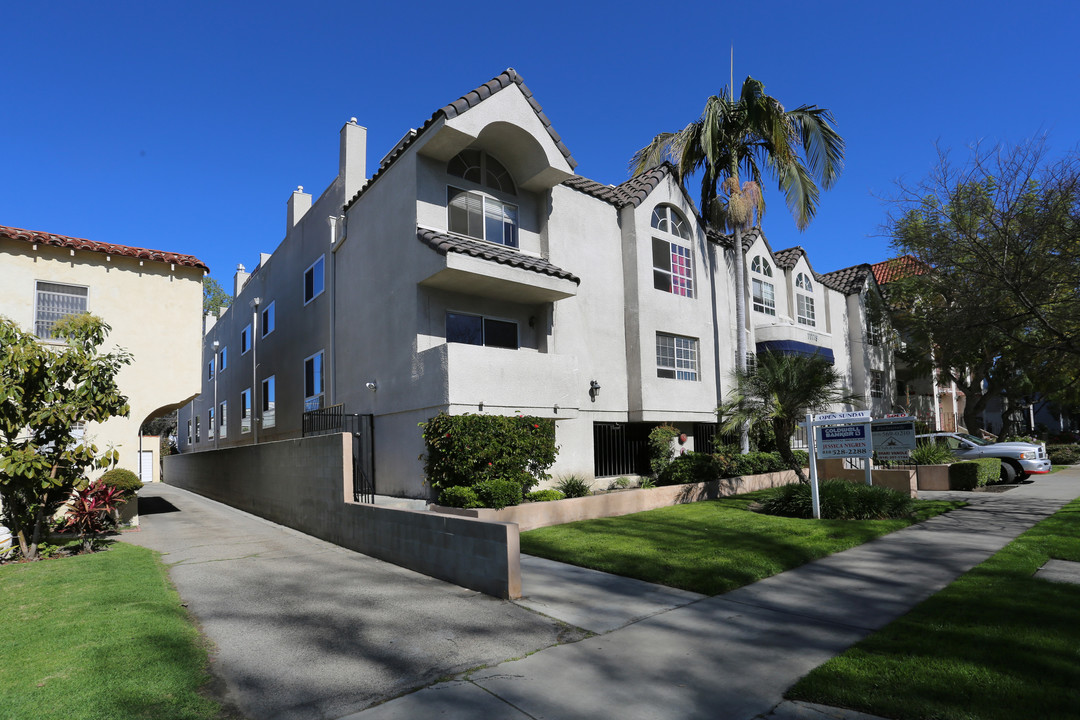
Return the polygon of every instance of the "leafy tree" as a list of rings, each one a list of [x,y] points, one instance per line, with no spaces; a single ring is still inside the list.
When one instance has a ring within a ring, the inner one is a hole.
[[[965,423],[970,431],[981,429],[981,415],[989,398],[1003,396],[1007,410],[1037,391],[1060,399],[1076,398],[1080,351],[1080,295],[1077,291],[1080,274],[1080,155],[1075,151],[1053,160],[1043,140],[1034,141],[1007,148],[974,148],[964,164],[952,164],[946,151],[939,151],[939,163],[928,177],[916,185],[902,185],[887,225],[897,251],[911,255],[930,270],[888,285],[891,304],[910,309],[896,318],[909,341],[908,360],[922,354],[924,367],[932,354],[934,364],[966,394]]]
[[[92,468],[104,468],[118,459],[118,453],[112,449],[102,452],[95,446],[74,436],[76,423],[102,422],[114,416],[128,416],[128,402],[117,386],[116,376],[122,367],[132,361],[129,353],[118,349],[104,354],[99,351],[111,328],[101,319],[87,313],[65,317],[55,325],[55,337],[64,342],[63,346],[44,345],[6,318],[0,318],[0,420],[0,492],[5,520],[17,535],[24,558],[35,559],[45,520],[72,495],[74,489],[85,486],[85,473]]]
[[[203,279],[203,314],[212,314],[217,316],[221,307],[226,307],[230,306],[233,298],[222,287],[218,281],[209,275],[205,275]]]
[[[789,111],[776,99],[765,94],[762,82],[747,76],[737,102],[732,91],[709,97],[701,116],[679,132],[658,134],[649,145],[635,152],[629,167],[635,176],[669,160],[674,165],[679,182],[686,190],[691,176],[701,173],[700,211],[709,225],[719,231],[730,229],[734,234],[736,288],[737,370],[746,371],[745,278],[742,232],[752,226],[756,214],[759,224],[766,208],[761,188],[763,171],[776,179],[799,229],[804,231],[816,213],[819,197],[818,182],[826,190],[834,185],[842,169],[845,142],[830,124],[835,122],[829,110],[806,104]],[[748,449],[744,431],[742,452]]]
[[[730,432],[746,425],[752,428],[759,425],[766,425],[771,428],[775,437],[777,451],[789,467],[794,470],[801,482],[808,482],[800,464],[791,449],[791,441],[798,422],[804,420],[807,412],[819,412],[835,404],[853,404],[862,400],[839,385],[842,376],[824,357],[817,355],[791,355],[768,351],[756,355],[756,369],[750,371],[737,369],[734,374],[734,386],[718,412],[725,419],[723,431]]]

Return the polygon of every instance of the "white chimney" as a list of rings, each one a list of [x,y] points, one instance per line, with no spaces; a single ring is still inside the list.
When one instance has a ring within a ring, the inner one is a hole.
[[[238,297],[247,281],[250,276],[246,271],[244,264],[238,264],[234,276],[234,298]]]
[[[342,180],[344,188],[344,199],[346,203],[360,190],[366,180],[366,140],[367,132],[366,128],[357,124],[357,120],[354,116],[340,131],[339,176]]]
[[[305,193],[301,184],[291,195],[287,203],[287,223],[286,234],[290,233],[292,229],[302,218],[310,208],[312,204],[312,198],[311,194]]]

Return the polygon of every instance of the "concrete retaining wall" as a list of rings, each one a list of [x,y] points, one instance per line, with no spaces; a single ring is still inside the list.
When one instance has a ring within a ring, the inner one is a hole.
[[[502,522],[516,523],[521,531],[581,520],[624,515],[679,504],[695,502],[789,484],[797,481],[796,473],[789,471],[717,480],[709,482],[620,491],[555,501],[527,503],[498,510],[488,509],[462,509],[431,505],[431,509],[439,513]]]
[[[904,493],[912,497],[916,497],[917,493],[916,475],[914,469],[909,470],[905,469],[886,470],[878,469],[872,471],[872,481],[874,485],[887,487]],[[840,458],[818,460],[818,477],[823,480],[836,478],[848,480],[852,482],[865,482],[865,471],[861,469],[847,469],[843,467],[844,460]]]
[[[521,590],[518,528],[513,524],[362,504],[352,502],[351,438],[344,433],[166,457],[164,463],[164,481],[330,542],[444,580],[497,597],[518,598]]]

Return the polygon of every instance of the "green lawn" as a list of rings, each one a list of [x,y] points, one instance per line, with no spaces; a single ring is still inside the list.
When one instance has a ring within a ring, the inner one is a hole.
[[[1049,558],[1080,561],[1080,500],[1075,501],[1019,537],[1004,549],[901,618],[810,673],[787,693],[790,698],[846,707],[901,720],[921,718],[999,720],[1074,719],[1080,716],[1080,586],[1047,582],[1032,576]]]
[[[747,511],[747,506],[761,495],[764,491],[715,500],[675,506],[618,517],[581,521],[521,533],[521,551],[529,554],[710,595],[722,593],[859,544],[964,504],[940,501],[917,501],[918,519],[861,521],[809,520],[775,517]]]
[[[220,705],[198,693],[207,680],[207,654],[194,627],[189,622],[163,566],[151,551],[117,542],[108,551],[69,558],[0,566],[0,716],[7,718],[63,718],[67,720],[111,720],[137,718],[160,720],[197,720],[221,717]]]

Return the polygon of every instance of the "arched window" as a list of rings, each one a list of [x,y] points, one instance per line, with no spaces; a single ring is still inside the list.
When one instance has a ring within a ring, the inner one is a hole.
[[[470,237],[513,247],[518,247],[518,209],[516,205],[508,203],[481,192],[448,186],[447,198],[448,218],[448,231]],[[463,151],[450,160],[447,166],[447,173],[491,190],[510,195],[517,194],[512,178],[504,166],[483,150],[470,149]]]
[[[754,311],[774,316],[776,315],[775,304],[775,286],[770,282],[756,278],[751,278],[752,298],[752,307]],[[768,260],[759,255],[753,258],[750,271],[769,277],[773,275],[772,268]]]
[[[486,152],[476,149],[467,149],[457,155],[449,161],[447,169],[448,174],[482,185],[487,188],[512,195],[516,194],[514,183],[509,173],[501,163]]]
[[[686,297],[693,297],[693,273],[691,249],[687,243],[691,240],[689,224],[679,211],[669,206],[659,205],[653,210],[651,224],[654,231],[652,245],[654,288]]]
[[[803,273],[798,273],[796,280],[796,287],[807,291],[808,292],[813,292],[813,286],[809,277]]]

